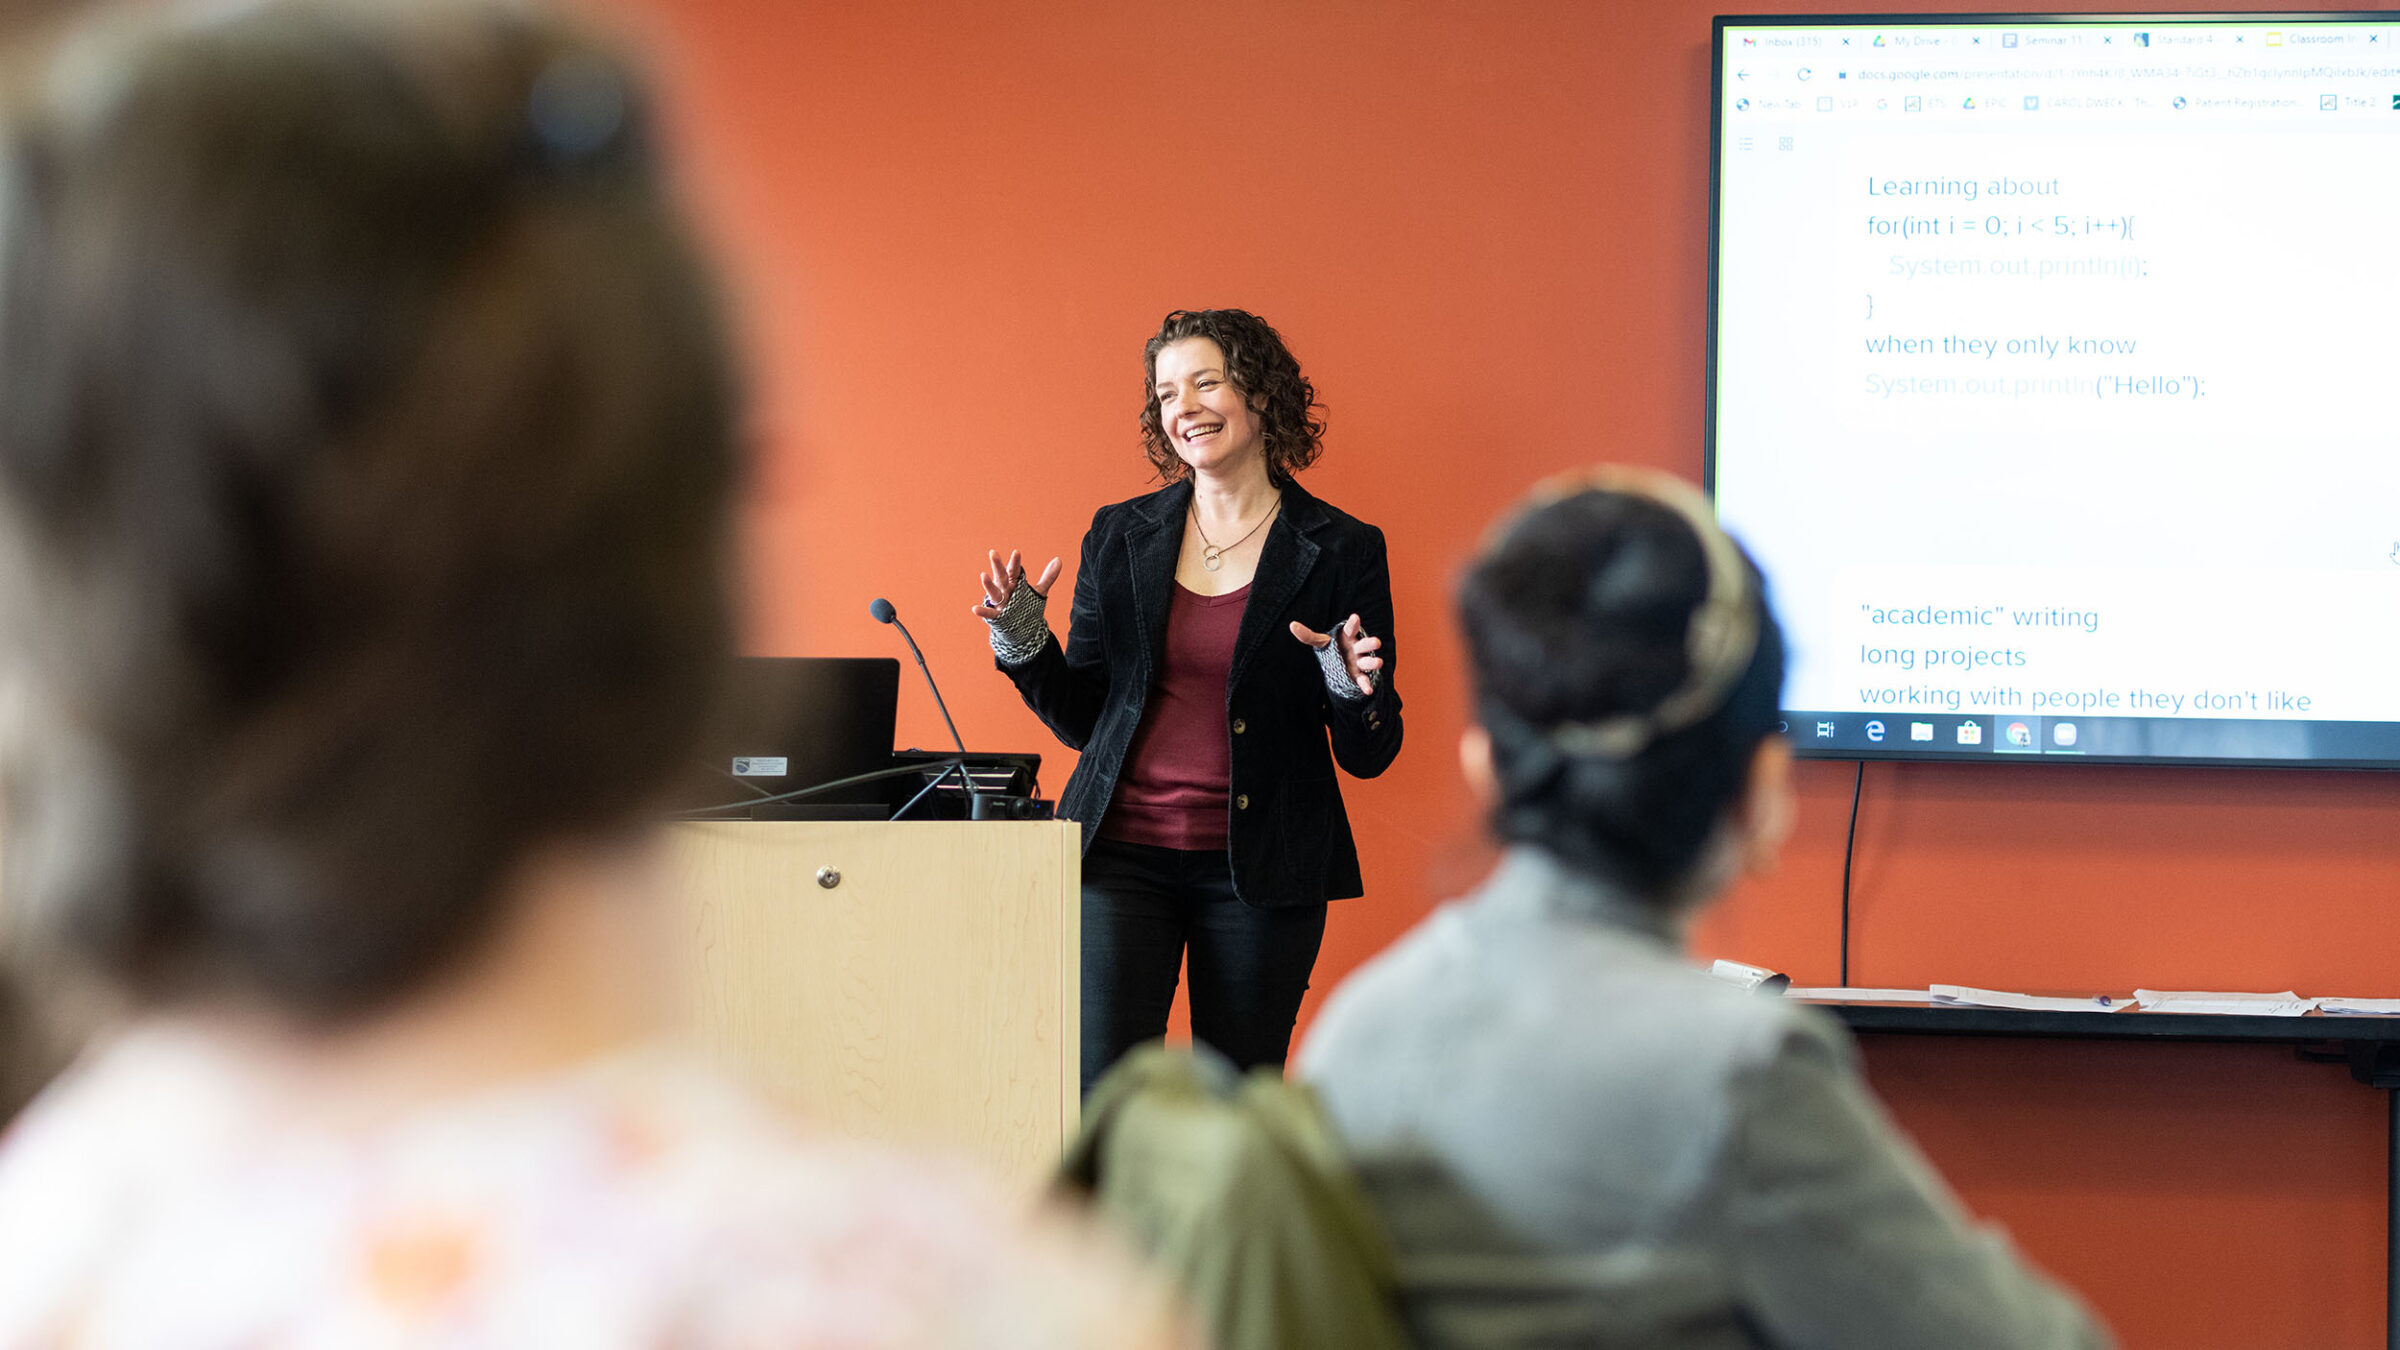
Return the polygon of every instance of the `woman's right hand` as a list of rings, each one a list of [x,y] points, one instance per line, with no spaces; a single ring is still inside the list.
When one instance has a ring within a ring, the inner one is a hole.
[[[987,623],[996,620],[1019,584],[1031,585],[1036,595],[1046,598],[1061,572],[1061,559],[1053,557],[1036,581],[1025,578],[1019,552],[1013,549],[1005,561],[994,551],[987,551],[987,566],[980,578],[984,599],[972,607],[971,612]]]

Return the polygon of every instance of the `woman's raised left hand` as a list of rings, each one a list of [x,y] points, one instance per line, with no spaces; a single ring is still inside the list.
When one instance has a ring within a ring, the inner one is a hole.
[[[1338,644],[1348,675],[1363,695],[1374,693],[1374,674],[1382,668],[1383,659],[1378,653],[1382,643],[1380,638],[1365,633],[1359,616],[1354,613],[1337,626],[1331,634],[1315,632],[1296,620],[1289,625],[1295,638],[1314,649],[1322,650],[1329,642]]]

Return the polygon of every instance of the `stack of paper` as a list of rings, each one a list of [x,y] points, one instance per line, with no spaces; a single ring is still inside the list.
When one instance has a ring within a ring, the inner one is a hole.
[[[1937,984],[1930,986],[1931,1001],[1936,1006],[1968,1006],[2033,1011],[2081,1011],[2122,1012],[2134,1006],[2131,1000],[2113,999],[2105,995],[2086,997],[2049,997]]]
[[[2326,1015],[2364,1016],[2375,1015],[2400,1015],[2400,999],[2376,998],[2322,997],[2315,1000],[2319,1013]]]
[[[2126,1012],[2137,1007],[2150,1012],[2264,1016],[2301,1016],[2315,1009],[2327,1015],[2400,1016],[2400,998],[2305,998],[2289,990],[2278,993],[2137,990],[2131,997],[2052,997],[1938,984],[1924,990],[1838,987],[1791,987],[1785,991],[1788,997],[1816,1001],[1926,1003],[1939,1007],[1972,1007],[2035,1011],[2075,1011]],[[1718,972],[1721,978],[1738,979],[1755,967]]]
[[[2188,1013],[2266,1016],[2301,1016],[2318,1006],[2318,1000],[2301,997],[2291,990],[2278,993],[2250,993],[2136,990],[2135,997],[2146,1010],[2165,1013]]]

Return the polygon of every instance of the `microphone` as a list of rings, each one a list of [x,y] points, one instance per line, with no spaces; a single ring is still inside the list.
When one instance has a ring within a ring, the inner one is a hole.
[[[894,606],[886,598],[878,597],[871,601],[868,612],[877,622],[897,628],[909,647],[927,682],[937,706],[959,752],[955,768],[970,799],[970,815],[979,819],[983,817],[982,794],[977,788],[967,765],[967,751],[920,649],[907,629],[899,620]],[[939,775],[918,793],[920,797],[940,780]],[[915,802],[913,798],[894,815],[895,820]]]

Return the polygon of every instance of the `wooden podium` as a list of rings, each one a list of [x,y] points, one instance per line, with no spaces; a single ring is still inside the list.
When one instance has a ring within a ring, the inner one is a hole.
[[[1071,822],[744,822],[686,823],[673,828],[690,956],[689,1012],[701,1043],[747,1081],[796,1105],[812,1119],[853,1135],[964,1152],[1016,1181],[1045,1179],[1076,1124],[1079,1100],[1079,828]]]

